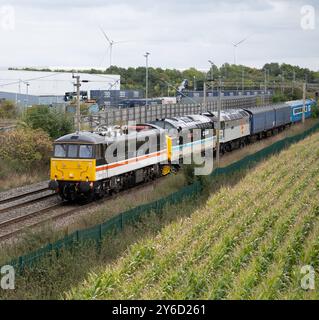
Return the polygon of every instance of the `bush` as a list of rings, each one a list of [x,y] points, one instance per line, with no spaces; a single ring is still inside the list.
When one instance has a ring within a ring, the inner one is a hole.
[[[87,116],[88,114],[89,116],[89,106],[87,104],[83,103],[80,105],[80,109],[81,115]]]
[[[0,118],[8,119],[12,119],[16,117],[17,116],[17,112],[15,104],[13,102],[5,100],[0,102]]]
[[[32,168],[42,168],[48,164],[52,150],[52,143],[47,133],[40,129],[36,130],[28,129],[20,129],[0,135],[0,157],[1,161],[0,166],[2,172],[5,168],[7,172],[9,168],[20,172],[23,172]]]
[[[312,108],[312,112],[313,118],[318,118],[319,116],[319,102],[317,102],[316,105],[315,104]]]
[[[55,139],[69,133],[73,132],[73,123],[72,119],[67,116],[63,113],[52,110],[45,106],[34,106],[28,109],[24,119],[28,126],[34,129],[41,129],[45,131],[49,134],[51,138]]]
[[[275,103],[284,102],[290,99],[284,94],[280,93],[277,93],[273,95],[272,102]]]
[[[209,176],[199,175],[195,175],[195,167],[197,167],[193,164],[191,165],[184,165],[182,169],[183,169],[183,172],[187,185],[190,185],[196,182],[199,182],[204,189],[209,186],[210,182],[210,180]]]

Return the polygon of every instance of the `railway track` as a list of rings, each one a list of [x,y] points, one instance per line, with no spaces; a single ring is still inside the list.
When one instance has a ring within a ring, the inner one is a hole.
[[[52,198],[56,196],[56,194],[47,194],[49,195],[45,195],[39,198],[38,198],[27,200],[21,203],[11,205],[7,207],[0,209],[0,214],[3,214],[12,210],[13,210],[25,207],[25,206],[40,202],[41,201],[43,201],[47,199]],[[1,223],[0,225],[1,227]]]
[[[153,181],[146,183],[124,190],[118,193],[93,202],[82,205],[72,205],[65,202],[61,202],[57,204],[53,204],[49,206],[36,211],[31,212],[23,215],[7,219],[7,220],[0,222],[0,231],[4,229],[11,228],[24,222],[23,226],[18,226],[12,230],[10,230],[6,233],[0,236],[0,242],[7,240],[21,233],[27,229],[33,228],[41,225],[47,222],[53,222],[58,220],[64,218],[71,216],[83,210],[90,208],[93,206],[97,207],[126,194],[139,190],[148,186],[151,186],[159,182],[164,176]],[[29,200],[33,203],[43,199],[42,197],[37,199]],[[40,217],[43,215],[45,216],[38,221],[32,221],[32,220]],[[26,201],[22,204],[15,206],[19,206],[19,208],[26,205]],[[54,212],[62,209],[69,208],[62,212]],[[54,194],[50,196],[56,196]],[[9,210],[10,209],[3,209],[4,210]],[[10,210],[12,210],[11,206]]]
[[[0,200],[0,206],[4,204],[11,203],[9,202],[14,202],[18,200],[20,200],[24,198],[42,193],[49,190],[48,188],[43,188],[36,190],[21,194],[22,195],[19,195]]]
[[[57,208],[60,208],[62,204],[56,204],[51,206],[50,206],[40,210],[34,212],[28,213],[24,215],[12,218],[9,219],[2,222],[0,222],[0,228],[3,228],[11,225],[14,224],[25,221],[32,218],[48,212],[53,210]]]

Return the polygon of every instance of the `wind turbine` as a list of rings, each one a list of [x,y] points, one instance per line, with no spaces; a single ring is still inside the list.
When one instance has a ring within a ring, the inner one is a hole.
[[[102,28],[100,26],[100,29],[105,38],[109,44],[110,56],[110,68],[112,65],[112,56],[113,46],[121,43],[126,43],[129,41],[115,41],[110,39],[106,34]]]
[[[232,44],[234,48],[234,63],[236,66],[237,58],[236,60],[237,50],[238,46],[243,43],[247,40],[248,40],[249,37],[247,37],[245,38],[240,41],[236,43],[232,43]]]

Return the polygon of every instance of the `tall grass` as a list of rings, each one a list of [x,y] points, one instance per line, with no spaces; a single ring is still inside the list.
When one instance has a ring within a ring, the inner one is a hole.
[[[313,150],[319,145],[319,134],[303,141],[260,165],[234,186],[223,188],[210,198],[204,206],[195,210],[191,217],[173,222],[155,236],[143,239],[134,245],[119,259],[101,269],[98,273],[91,273],[87,280],[67,293],[68,298],[97,299],[223,299],[227,298],[244,299],[271,299],[285,296],[292,290],[291,286],[298,283],[294,280],[296,268],[303,256],[308,256],[308,260],[319,251],[308,244],[306,248],[304,244],[316,242],[313,232],[318,229],[317,181],[319,177],[318,156]]]

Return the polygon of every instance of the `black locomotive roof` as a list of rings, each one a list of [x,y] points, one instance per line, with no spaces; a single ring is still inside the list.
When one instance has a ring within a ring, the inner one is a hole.
[[[55,143],[65,143],[84,144],[100,144],[106,141],[105,140],[102,136],[101,136],[97,134],[89,132],[78,132],[80,133],[75,133],[69,134],[59,138],[60,139],[55,140]]]

